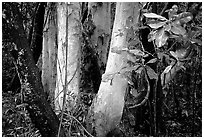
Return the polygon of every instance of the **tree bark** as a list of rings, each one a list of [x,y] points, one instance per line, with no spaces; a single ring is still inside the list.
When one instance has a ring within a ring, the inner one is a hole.
[[[34,61],[31,50],[29,46],[29,45],[25,31],[23,27],[23,23],[22,16],[17,6],[17,4],[13,3],[11,5],[13,14],[15,19],[14,26],[11,27],[12,37],[13,38],[18,50],[18,53],[19,57],[18,57],[16,65],[17,65],[17,70],[19,74],[20,80],[22,84],[22,91],[24,98],[24,103],[28,104],[26,108],[28,111],[30,115],[31,119],[35,125],[36,128],[38,128],[42,136],[57,136],[58,127],[59,125],[59,121],[57,117],[46,100],[46,96],[43,90],[43,88],[39,74],[39,71]],[[63,130],[62,129],[60,135],[63,136],[65,135]]]
[[[43,39],[43,43],[42,62],[42,82],[44,90],[48,97],[48,99],[53,109],[54,109],[55,91],[56,84],[57,70],[57,49],[58,45],[57,38],[57,7],[56,9],[57,4],[55,3],[49,3],[48,6],[48,8],[46,12],[45,19],[47,18],[47,23],[45,23]]]
[[[32,50],[31,49],[34,59],[35,63],[37,64],[37,62],[41,54],[42,50],[42,45],[43,31],[44,15],[46,3],[39,3],[39,7],[37,3],[37,5],[36,14],[33,21],[32,22],[31,32],[29,37],[28,40]],[[11,91],[16,92],[21,86],[20,81],[18,75],[19,74],[15,74],[14,80],[11,81],[10,85],[7,90],[13,90]]]
[[[134,24],[137,29],[137,25],[139,13],[139,7],[138,3],[116,3],[116,9],[115,20],[113,30],[111,43],[105,75],[113,75],[113,78],[107,82],[101,82],[100,87],[89,114],[94,116],[90,117],[88,127],[92,129],[95,128],[95,132],[96,136],[106,136],[108,132],[116,128],[120,121],[122,116],[124,104],[124,100],[126,89],[128,84],[126,79],[120,74],[111,74],[115,73],[121,69],[129,66],[127,62],[127,56],[122,54],[117,54],[112,52],[111,49],[114,48],[120,49],[127,48],[127,42],[126,38],[128,33],[127,31],[130,26],[129,22]]]
[[[76,99],[77,94],[78,96],[79,88],[79,62],[80,52],[79,54],[81,42],[80,38],[81,34],[80,13],[80,3],[74,3],[74,2],[69,4],[65,3],[59,3],[57,8],[58,24],[58,42],[57,73],[57,79],[55,93],[56,98],[55,105],[56,109],[58,110],[62,108],[63,98],[63,88],[65,84],[65,78],[67,75],[67,82],[66,86],[68,86],[67,93],[66,93],[69,97],[69,101],[71,106],[75,105]],[[66,46],[67,48],[67,53],[66,50]],[[66,59],[67,61],[67,66],[66,63]]]
[[[36,64],[42,52],[42,48],[43,44],[42,45],[43,39],[43,29],[44,21],[45,7],[47,3],[43,2],[41,2],[38,9],[37,10],[36,15],[34,20],[34,24],[32,37],[31,42],[31,50],[33,54],[33,57]]]
[[[92,15],[92,19],[93,23],[95,26],[96,27],[93,34],[91,36],[91,41],[93,45],[95,47],[99,57],[98,58],[98,64],[100,68],[100,70],[101,76],[105,71],[105,69],[107,61],[108,51],[110,42],[111,32],[111,3],[109,2],[103,2],[105,3],[99,2],[91,2],[88,4],[89,14],[90,15]]]

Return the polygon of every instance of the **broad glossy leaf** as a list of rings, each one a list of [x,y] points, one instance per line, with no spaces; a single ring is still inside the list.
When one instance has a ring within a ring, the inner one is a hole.
[[[147,73],[150,79],[158,79],[158,76],[152,68],[148,66],[145,66],[147,71]]]
[[[156,29],[165,25],[166,23],[167,22],[156,21],[152,21],[147,23],[149,27],[154,28],[152,29]]]
[[[128,50],[128,51],[136,56],[143,56],[144,54],[145,53],[138,49],[134,49],[132,50]]]
[[[181,24],[184,24],[192,20],[193,19],[193,15],[189,12],[182,12],[184,13],[180,13],[176,19],[177,20],[179,20]]]
[[[155,41],[155,43],[158,48],[162,47],[166,42],[168,38],[168,36],[165,32],[164,28],[161,29],[156,32]]]
[[[170,51],[170,53],[171,55],[178,59],[180,58],[184,58],[187,52],[187,50],[183,48],[184,49],[179,49],[175,51],[176,52]]]
[[[167,66],[163,72],[163,73],[167,73],[171,70],[172,66],[173,65],[168,65],[170,66]]]
[[[166,20],[165,21],[167,20],[165,17],[158,15],[154,13],[144,13],[143,15],[147,18],[154,18],[162,20]]]
[[[186,32],[185,28],[184,28],[181,26],[177,24],[174,24],[172,23],[171,31],[175,34],[185,36]]]

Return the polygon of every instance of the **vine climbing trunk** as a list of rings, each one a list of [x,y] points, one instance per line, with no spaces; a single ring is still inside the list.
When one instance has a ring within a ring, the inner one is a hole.
[[[123,49],[127,48],[127,39],[128,29],[130,29],[130,24],[134,24],[136,28],[138,20],[139,12],[139,7],[138,3],[117,3],[116,6],[115,22],[114,23],[112,34],[111,44],[106,68],[105,73],[102,78],[108,75],[113,75],[113,78],[105,82],[103,79],[100,85],[98,93],[96,97],[93,102],[91,109],[88,116],[88,123],[87,125],[89,129],[96,129],[91,131],[97,136],[106,136],[108,133],[116,128],[120,121],[122,116],[124,104],[124,99],[128,83],[124,76],[120,74],[115,74],[123,68],[129,66],[127,62],[127,55],[113,53],[110,49]]]

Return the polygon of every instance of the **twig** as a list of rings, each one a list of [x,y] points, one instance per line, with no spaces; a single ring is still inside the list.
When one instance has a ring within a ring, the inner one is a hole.
[[[166,10],[169,3],[167,2],[166,2],[164,7],[160,13],[160,15],[163,15],[165,11]]]
[[[80,122],[73,116],[66,113],[64,113],[65,115],[70,117],[74,119],[76,122],[80,124],[80,125],[83,129],[89,136],[93,137],[95,136],[91,135],[91,133],[89,133],[86,129],[81,123],[82,122]]]

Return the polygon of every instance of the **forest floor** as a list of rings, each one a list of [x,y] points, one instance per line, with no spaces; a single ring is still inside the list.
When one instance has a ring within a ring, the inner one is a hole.
[[[178,75],[172,82],[166,90],[164,100],[163,98],[162,115],[163,123],[165,130],[162,132],[157,134],[157,136],[176,137],[184,137],[191,136],[198,137],[202,136],[202,75],[201,68],[202,66],[200,60],[196,59],[192,59],[192,65],[188,66],[186,71],[181,71]],[[37,137],[41,136],[38,130],[33,125],[28,113],[25,109],[25,104],[21,103],[21,94],[19,90],[15,91],[4,91],[8,85],[15,74],[15,70],[12,64],[10,57],[3,52],[2,75],[3,75],[2,84],[3,89],[2,94],[2,137]],[[119,128],[125,134],[122,136],[151,136],[150,133],[147,133],[151,124],[149,121],[150,114],[149,111],[148,106],[144,106],[137,111],[143,111],[143,121],[138,122],[134,116],[134,112],[129,112],[128,110],[124,110],[123,118],[121,124]],[[83,136],[83,134],[76,134],[73,128],[71,136]],[[135,126],[139,123],[137,127]],[[67,123],[63,123],[64,125]],[[79,132],[79,130],[76,131]]]

